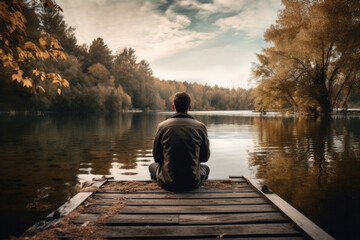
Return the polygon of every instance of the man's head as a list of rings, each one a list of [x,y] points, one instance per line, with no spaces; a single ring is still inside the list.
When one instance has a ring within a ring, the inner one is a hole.
[[[191,108],[191,104],[190,106],[191,101],[190,97],[187,93],[183,92],[177,92],[174,97],[173,104],[172,108],[177,112],[185,113],[189,111]]]

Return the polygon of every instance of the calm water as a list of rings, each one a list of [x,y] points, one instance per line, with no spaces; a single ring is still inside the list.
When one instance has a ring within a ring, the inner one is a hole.
[[[229,175],[248,175],[263,178],[271,189],[336,238],[341,239],[351,239],[360,234],[358,216],[360,212],[360,117],[334,117],[330,119],[313,118],[285,117],[275,114],[268,114],[261,118],[257,113],[241,111],[230,111],[226,112],[192,112],[193,116],[207,125],[210,139],[211,157],[208,163],[211,169],[210,179],[227,179]],[[0,218],[1,238],[20,234],[29,226],[59,206],[77,192],[80,183],[104,175],[111,175],[117,180],[149,179],[147,168],[152,161],[151,147],[157,124],[168,117],[169,113],[126,113],[103,117],[44,116],[38,117],[0,115]]]

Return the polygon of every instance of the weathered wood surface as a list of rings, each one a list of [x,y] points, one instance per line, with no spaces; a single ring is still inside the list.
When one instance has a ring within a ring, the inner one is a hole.
[[[126,199],[126,206],[171,206],[204,205],[242,205],[265,204],[270,202],[264,198],[258,198],[246,198],[212,199],[202,198],[204,199]],[[93,199],[92,203],[100,205],[111,205],[118,201],[117,199],[105,199],[97,197]]]
[[[260,193],[261,193],[270,201],[282,212],[289,217],[292,221],[294,223],[301,229],[309,236],[314,239],[334,239],[329,234],[324,231],[314,223],[285,201],[274,193],[268,194],[262,192],[261,189],[262,185],[261,180],[249,177],[245,177],[254,187],[258,189]]]
[[[191,191],[185,192],[188,193],[222,193],[245,192],[254,192],[255,190],[247,184],[245,184],[241,186],[227,187],[226,188],[219,186],[221,187],[216,187],[210,186],[212,187],[206,187]],[[143,190],[135,192],[134,194],[151,193],[169,193],[168,191],[161,189],[155,189],[151,190]],[[115,193],[119,191],[113,190],[106,190],[102,192],[105,193]]]
[[[256,223],[273,222],[271,223],[289,222],[289,219],[277,212],[267,212],[263,213],[249,213],[235,214],[237,213],[229,214],[160,214],[118,214],[109,218],[106,225],[155,225],[164,224],[195,225],[199,224],[203,225],[208,224],[225,224],[248,223]],[[88,221],[91,222],[97,222],[99,214],[81,214],[72,221],[78,224],[82,224]]]
[[[133,199],[137,198],[142,199],[187,199],[210,198],[215,199],[219,198],[223,199],[224,198],[249,198],[256,197],[254,198],[260,197],[260,193],[253,191],[255,192],[232,193],[197,193],[193,192],[189,193],[148,193],[144,194],[140,193],[131,193],[127,194],[117,193],[99,193],[93,194],[96,196],[94,197],[107,198],[120,199],[124,198],[129,199]]]
[[[108,227],[101,233],[107,238],[118,238],[151,237],[159,237],[157,236],[166,237],[217,237],[223,234],[227,236],[267,236],[283,234],[284,235],[299,235],[298,231],[294,229],[292,225],[288,223],[277,223],[273,224],[254,224],[220,225],[213,225],[179,226],[152,226],[148,227],[138,226],[124,226]]]
[[[132,213],[136,214],[141,213],[146,213],[150,214],[152,213],[161,214],[184,213],[196,213],[200,214],[213,213],[236,213],[259,212],[272,212],[277,211],[272,205],[268,204],[263,204],[261,205],[232,205],[210,206],[155,206],[157,207],[149,206],[126,206],[120,210],[122,214],[123,213]],[[110,207],[105,205],[91,205],[85,209],[85,213],[100,213],[104,211]]]
[[[107,212],[118,202],[126,202],[124,207],[113,212],[105,221],[101,220],[104,227],[98,228],[104,238],[129,239],[182,239],[186,238],[197,239],[225,238],[230,239],[289,239],[296,240],[310,237],[306,233],[294,225],[291,218],[287,217],[273,202],[245,179],[241,177],[233,177],[224,184],[216,186],[210,183],[194,191],[173,193],[160,189],[124,193],[114,190],[108,190],[97,193],[86,193],[92,196],[87,201],[81,214],[72,221],[76,224],[83,224],[87,222],[98,222],[103,212]],[[105,183],[99,184],[100,187]]]
[[[225,234],[222,234],[223,237],[221,238],[228,240],[240,240],[238,239],[245,240],[304,240],[304,238],[302,237],[296,236],[270,237],[266,236],[266,237],[261,236],[257,237],[243,237],[245,236],[237,237],[229,237]],[[215,237],[178,237],[180,238],[174,237],[169,237],[161,238],[162,239],[181,240],[187,239],[204,240],[211,240],[218,239],[221,237],[219,236]],[[134,238],[132,239],[140,240],[159,239],[159,238],[143,238],[139,237],[141,238]],[[112,238],[107,238],[110,239]]]

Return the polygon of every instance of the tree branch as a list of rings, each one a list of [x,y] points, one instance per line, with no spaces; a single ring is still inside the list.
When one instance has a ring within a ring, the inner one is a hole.
[[[350,77],[351,74],[353,70],[351,69],[345,78],[344,82],[341,84],[340,88],[337,93],[334,99],[334,101],[331,107],[331,109],[333,109],[338,100],[338,98],[345,84]]]

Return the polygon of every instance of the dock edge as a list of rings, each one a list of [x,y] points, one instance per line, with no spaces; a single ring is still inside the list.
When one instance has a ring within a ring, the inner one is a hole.
[[[280,197],[274,193],[265,193],[261,190],[263,185],[262,180],[249,176],[243,176],[249,183],[251,185],[257,189],[262,195],[272,203],[283,213],[290,218],[291,221],[310,237],[314,239],[331,240],[335,239],[332,237],[322,229],[309,219]]]

